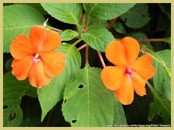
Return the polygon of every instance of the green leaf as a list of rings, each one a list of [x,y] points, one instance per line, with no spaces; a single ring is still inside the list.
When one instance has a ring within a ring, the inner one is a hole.
[[[96,18],[91,17],[89,21],[88,27],[89,26],[100,26],[106,28],[108,26],[108,22],[104,20],[94,19]]]
[[[41,13],[44,15],[48,14],[47,13],[43,8],[40,3],[24,3],[27,5],[31,6],[36,9]]]
[[[24,34],[28,36],[30,28],[36,25],[41,25],[43,24],[45,20],[41,13],[39,12],[34,8],[30,6],[26,5],[8,5],[10,6],[5,6],[3,9],[3,44],[3,52],[10,52],[10,45],[12,41],[16,36],[20,34]]]
[[[43,3],[41,4],[44,9],[53,17],[63,22],[71,24],[78,24],[79,22],[82,10],[81,5],[78,3]]]
[[[128,27],[133,28],[140,28],[147,24],[150,20],[151,18],[149,17],[148,10],[148,5],[146,4],[136,4],[136,5],[124,14],[121,17],[121,18],[125,23]]]
[[[78,33],[75,31],[68,29],[64,30],[61,34],[61,41],[69,41],[73,39],[78,36]]]
[[[158,116],[162,117],[164,123],[166,124],[170,124],[171,108],[171,81],[165,71],[162,64],[158,61],[156,59],[153,63],[153,65],[156,69],[156,73],[154,77],[153,76],[153,81],[154,89],[152,86],[151,91],[152,93],[154,98],[152,103],[150,104],[149,109],[148,119],[151,120],[156,116]],[[161,50],[163,51],[156,52],[158,56],[160,56],[165,63],[169,71],[171,71],[171,50]]]
[[[156,69],[156,73],[154,77],[153,76],[153,81],[154,87],[160,95],[167,99],[167,100],[171,101],[171,81],[165,71],[162,65],[162,64],[155,60],[153,64],[153,65]],[[169,71],[171,72],[171,50],[165,50],[161,51],[158,51],[157,53],[162,59],[165,63]]]
[[[95,18],[103,20],[110,20],[115,18],[125,13],[126,12],[136,4],[132,3],[126,4],[122,3],[84,3],[83,6],[85,10],[88,14],[89,15]]]
[[[52,78],[50,83],[46,86],[40,89],[38,89],[38,96],[39,100],[42,110],[42,116],[41,120],[43,121],[43,120],[48,112],[53,108],[60,99],[62,99],[63,94],[64,90],[64,88],[66,84],[72,77],[77,70],[80,69],[81,63],[81,56],[79,52],[73,45],[69,44],[62,44],[58,49],[58,51],[60,51],[64,53],[66,57],[66,66],[64,70],[59,76]]]
[[[111,32],[110,32],[106,29],[102,27],[98,26],[92,26],[86,29],[88,30],[84,31],[86,32],[82,34],[82,38],[88,45],[89,43],[89,46],[98,51],[105,52],[105,50],[107,46],[111,41],[115,40],[115,39],[112,34]]]
[[[22,81],[18,81],[11,73],[11,71],[4,75],[3,81],[4,85],[3,90],[3,96],[4,100],[3,107],[4,105],[3,114],[3,122],[4,126],[9,126],[7,127],[14,126],[19,126],[23,118],[23,113],[20,107],[21,100],[24,95],[27,95],[32,97],[36,97],[36,88],[30,86],[29,82],[26,80]]]
[[[144,40],[148,39],[147,35],[145,33],[141,32],[135,32],[133,33],[127,34],[127,35],[132,37],[136,39],[137,40]],[[153,50],[153,48],[150,42],[142,42],[144,43],[140,43],[140,45],[146,45],[146,47],[152,50]]]
[[[126,30],[123,24],[124,23],[122,23],[118,21],[117,22],[113,24],[113,28],[114,28],[116,32],[123,34],[126,34]]]
[[[160,95],[159,94],[151,85],[148,85],[150,89],[153,96],[153,102],[150,103],[149,108],[148,120],[151,121],[156,117],[161,117],[164,124],[170,124],[171,122],[171,102],[170,102],[164,98]]]
[[[104,127],[112,125],[119,125],[126,124],[126,121],[124,113],[122,106],[116,99],[113,91],[108,90],[103,84],[100,77],[101,69],[97,68],[91,67],[86,66],[84,69],[79,70],[73,78],[66,86],[64,94],[64,100],[62,105],[62,109],[64,117],[66,121],[70,122],[71,125],[77,127],[93,127],[102,126]]]

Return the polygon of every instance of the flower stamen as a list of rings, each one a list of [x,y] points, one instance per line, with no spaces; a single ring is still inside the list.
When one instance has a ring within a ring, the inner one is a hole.
[[[35,55],[33,57],[34,62],[36,63],[40,61],[40,57],[39,53],[35,53]]]
[[[34,57],[38,59],[39,57],[39,53],[36,53]]]
[[[125,74],[130,77],[131,75],[132,77],[133,72],[132,68],[128,67],[127,67],[125,71]]]

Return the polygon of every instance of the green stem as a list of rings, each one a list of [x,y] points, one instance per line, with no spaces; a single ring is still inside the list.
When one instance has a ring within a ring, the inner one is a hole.
[[[81,33],[80,30],[80,27],[78,23],[75,25],[77,26],[77,30],[80,36]]]
[[[168,112],[169,116],[171,112],[170,111],[170,107],[169,109],[165,103],[165,101],[161,99],[158,93],[152,86],[148,81],[147,84],[150,90],[154,97],[156,97],[156,98],[164,109]]]
[[[60,32],[64,31],[63,30],[56,28],[55,28],[51,26],[46,26],[49,28],[54,31]]]
[[[45,22],[43,24],[44,27],[47,27],[47,23],[49,19],[48,17]]]
[[[151,55],[158,59],[158,62],[162,64],[164,69],[165,69],[165,71],[170,80],[171,80],[171,74],[169,70],[168,69],[168,68],[165,63],[160,56],[156,55],[158,54],[149,49],[144,45],[142,45],[142,49],[149,52]]]
[[[82,39],[79,39],[73,43],[73,46],[77,45],[78,43],[82,41]]]

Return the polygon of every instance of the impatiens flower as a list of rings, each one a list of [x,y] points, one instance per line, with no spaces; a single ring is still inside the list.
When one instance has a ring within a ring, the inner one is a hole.
[[[154,59],[150,56],[146,54],[137,59],[140,49],[139,43],[133,38],[129,37],[125,37],[119,41],[113,41],[107,46],[106,51],[106,57],[109,61],[115,65],[116,66],[108,66],[103,69],[101,73],[101,78],[104,84],[108,89],[116,91],[115,92],[116,97],[123,105],[131,104],[134,98],[134,91],[135,91],[137,95],[142,96],[146,95],[146,92],[145,85],[148,79],[153,77],[155,74],[156,70],[151,64],[153,60]]]
[[[35,87],[40,88],[48,84],[49,84],[51,77],[55,77],[59,75],[63,70],[65,66],[65,56],[62,52],[56,51],[54,52],[53,50],[57,49],[60,45],[61,44],[61,40],[60,36],[57,32],[45,29],[44,27],[40,26],[36,26],[32,27],[29,33],[29,38],[23,34],[19,35],[12,41],[10,49],[12,55],[14,59],[12,63],[12,74],[15,75],[18,80],[25,80],[28,76],[30,84]]]

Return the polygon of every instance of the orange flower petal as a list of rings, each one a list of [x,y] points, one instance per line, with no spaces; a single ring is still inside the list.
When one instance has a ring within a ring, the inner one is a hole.
[[[132,86],[132,82],[130,78],[128,76],[124,76],[122,83],[119,89],[115,91],[115,94],[117,98],[122,104],[126,105],[131,104],[134,98],[134,91]]]
[[[60,36],[57,32],[48,30],[47,32],[47,36],[43,44],[40,49],[41,52],[47,52],[55,50],[60,46],[61,42],[61,37]]]
[[[140,47],[138,41],[135,39],[130,37],[126,37],[120,40],[120,41],[124,47],[125,51],[126,58],[128,62],[128,64],[132,64],[136,59],[138,56],[140,49]]]
[[[137,95],[142,96],[146,95],[146,91],[145,86],[146,81],[144,79],[134,72],[133,76],[132,77],[131,76],[132,80],[133,87]]]
[[[65,56],[62,52],[58,52],[58,51],[56,52],[43,53],[39,54],[41,55],[41,58],[44,64],[44,70],[47,75],[51,77],[54,77],[59,75],[64,70],[66,62],[65,60]]]
[[[143,55],[138,59],[137,60],[133,65],[133,69],[143,78],[146,80],[148,80],[148,79],[153,77],[155,74],[156,70],[157,69],[152,66],[151,65],[151,64],[153,60],[154,59],[150,56],[146,54],[147,55]]]
[[[12,41],[10,49],[11,54],[14,58],[19,60],[20,59],[24,58],[24,57],[32,54],[33,52],[33,47],[28,37],[24,35],[19,35]]]
[[[36,52],[47,52],[52,51],[56,49],[60,46],[61,42],[61,38],[59,34],[57,32],[48,30],[45,28],[41,26],[34,26],[36,27],[32,27],[29,33],[31,41],[32,42]]]
[[[45,74],[42,61],[40,61],[38,62],[33,64],[31,70],[30,68],[29,76],[29,80],[31,85],[35,87],[40,88],[49,84],[51,78]]]
[[[47,35],[47,31],[44,27],[40,26],[35,26],[33,27],[32,27],[29,33],[30,39],[35,49],[35,52],[38,52],[40,48],[43,44],[45,39],[46,39]]]
[[[32,56],[29,56],[25,57],[23,59],[19,60],[13,60],[12,65],[12,74],[15,75],[18,80],[25,80],[28,76],[29,70],[30,70],[33,63],[33,61]]]
[[[101,78],[104,84],[108,89],[112,90],[116,90],[121,87],[120,86],[120,85],[122,81],[124,73],[124,68],[120,67],[119,67],[108,66],[104,68],[101,73]]]
[[[112,63],[116,65],[126,65],[127,63],[127,62],[125,58],[125,51],[123,45],[119,42],[121,41],[113,41],[107,46],[106,51],[106,56],[108,60]]]

